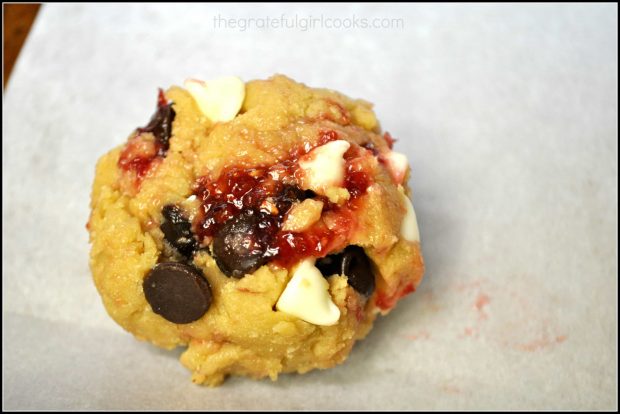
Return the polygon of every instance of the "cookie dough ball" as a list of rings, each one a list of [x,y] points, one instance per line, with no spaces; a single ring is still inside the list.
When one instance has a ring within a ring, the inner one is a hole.
[[[231,76],[210,81],[190,80],[159,94],[156,111],[147,125],[132,132],[124,144],[104,155],[97,164],[88,227],[92,246],[90,261],[94,281],[110,317],[138,338],[165,348],[187,347],[180,361],[193,372],[193,382],[215,386],[231,375],[276,379],[280,372],[305,372],[317,368],[328,368],[344,361],[356,341],[367,335],[377,314],[387,314],[403,296],[413,292],[422,279],[424,269],[416,220],[407,183],[409,168],[405,156],[392,150],[393,140],[388,133],[382,133],[369,103],[325,89],[313,89],[280,75],[246,83]]]

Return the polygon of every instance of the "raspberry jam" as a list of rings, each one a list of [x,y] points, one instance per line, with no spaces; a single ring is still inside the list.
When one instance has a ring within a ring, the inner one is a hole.
[[[275,263],[287,268],[307,257],[322,257],[331,252],[338,251],[346,247],[349,236],[355,228],[357,223],[353,214],[353,209],[349,207],[334,208],[332,204],[328,204],[324,209],[324,215],[330,216],[331,221],[329,226],[324,223],[324,221],[319,221],[306,231],[301,233],[283,232],[279,232],[276,236],[274,245],[277,252],[274,258]]]
[[[160,150],[160,146],[155,141],[147,140],[139,134],[130,139],[121,153],[118,162],[118,167],[125,172],[132,172],[136,173],[135,182],[138,187],[153,166],[159,163],[160,158],[159,154]]]
[[[399,300],[403,297],[415,291],[415,287],[411,281],[403,286],[399,286],[393,294],[388,296],[383,292],[379,292],[376,298],[375,305],[382,310],[386,311],[394,307]]]
[[[345,178],[343,186],[350,192],[350,199],[341,206],[330,202],[327,198],[299,188],[295,177],[299,170],[298,159],[316,147],[339,138],[336,131],[321,131],[317,145],[304,145],[293,151],[288,158],[270,167],[241,168],[231,167],[224,170],[215,181],[207,177],[202,177],[197,181],[194,192],[203,202],[194,223],[194,230],[199,239],[208,245],[213,238],[226,237],[220,232],[227,222],[242,215],[253,217],[250,221],[257,224],[256,237],[261,238],[253,245],[262,247],[262,256],[283,267],[289,267],[307,257],[321,257],[344,248],[357,224],[354,212],[359,208],[360,200],[372,182],[364,162],[371,153],[355,144],[344,154],[345,164]],[[281,230],[288,212],[295,202],[303,200],[307,198],[313,198],[324,202],[322,218],[304,232],[296,233]]]
[[[393,149],[394,142],[397,141],[388,133],[390,132],[385,132],[383,136],[383,137],[387,144],[389,148],[389,149]]]
[[[130,139],[121,153],[118,162],[118,167],[125,172],[135,172],[135,178],[134,184],[137,188],[150,170],[160,163],[165,156],[169,146],[169,141],[171,136],[172,124],[176,114],[172,108],[172,103],[167,101],[162,90],[159,89],[157,105],[157,109],[148,124],[142,128],[138,128],[136,134]],[[143,133],[151,133],[153,138],[143,136]]]
[[[279,165],[269,168],[253,168],[249,169],[231,168],[224,171],[216,181],[210,181],[205,176],[198,180],[196,194],[202,201],[196,233],[201,239],[215,236],[221,227],[229,220],[245,211],[252,210],[255,215],[266,215],[262,229],[265,233],[274,233],[278,226],[275,219],[280,221],[295,201],[303,197],[304,191],[295,186],[286,184],[282,181],[274,179],[274,177],[283,178],[292,176],[289,168]]]

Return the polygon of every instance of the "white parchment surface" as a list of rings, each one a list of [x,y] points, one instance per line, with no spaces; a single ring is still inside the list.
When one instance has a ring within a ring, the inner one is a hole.
[[[617,5],[218,5],[49,5],[44,5],[13,72],[3,101],[2,169],[3,407],[12,409],[617,409],[618,168]],[[277,383],[234,378],[215,390],[193,385],[177,358],[181,352],[166,352],[135,340],[107,317],[88,271],[87,221],[90,187],[97,157],[126,139],[131,129],[146,124],[155,106],[156,88],[180,83],[187,77],[207,78],[235,74],[246,80],[267,77],[279,71],[312,86],[330,87],[373,102],[383,127],[398,139],[395,149],[407,153],[412,165],[411,182],[427,267],[423,285],[376,325],[368,338],[356,345],[348,361],[337,368],[303,375],[283,375]],[[391,27],[361,27],[361,18],[373,23]],[[286,22],[274,28],[265,18]]]

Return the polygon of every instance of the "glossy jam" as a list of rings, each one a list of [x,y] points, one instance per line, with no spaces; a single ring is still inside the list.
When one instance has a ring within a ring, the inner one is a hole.
[[[118,162],[118,167],[125,172],[135,172],[134,186],[139,187],[142,181],[153,168],[160,163],[165,156],[169,146],[169,141],[171,134],[172,123],[175,117],[175,113],[172,107],[172,103],[167,101],[161,88],[158,94],[157,105],[157,109],[148,124],[144,127],[138,128],[135,135],[130,139],[121,153]],[[143,133],[150,133],[153,135],[148,137]]]
[[[283,232],[278,233],[275,242],[277,253],[274,258],[274,262],[283,267],[288,268],[307,257],[322,257],[332,252],[341,250],[347,246],[349,237],[356,227],[357,223],[352,207],[354,203],[349,202],[350,206],[339,207],[329,203],[324,210],[324,215],[330,216],[330,227],[326,225],[324,221],[319,221],[306,231],[301,233]]]
[[[326,198],[301,189],[297,186],[295,177],[298,170],[298,159],[319,145],[338,139],[337,131],[321,131],[317,145],[304,145],[291,152],[288,158],[271,167],[242,169],[234,167],[224,170],[216,181],[204,176],[198,180],[194,192],[203,202],[194,224],[194,230],[200,240],[208,244],[228,220],[243,213],[251,212],[260,218],[261,240],[267,242],[264,254],[274,263],[284,267],[289,267],[307,257],[321,257],[344,248],[357,224],[355,211],[359,208],[360,198],[372,183],[371,177],[364,166],[364,158],[370,156],[370,152],[354,144],[345,154],[345,176],[344,185],[352,197],[342,205],[331,204]],[[281,230],[286,215],[293,204],[308,197],[323,200],[324,206],[321,220],[302,233],[294,233]]]
[[[279,223],[295,201],[303,197],[303,191],[290,184],[285,184],[284,179],[292,176],[289,168],[273,168],[259,168],[245,169],[233,168],[225,170],[217,181],[211,181],[204,177],[198,180],[197,187],[195,193],[202,201],[202,205],[195,230],[200,238],[213,237],[228,220],[246,211],[252,210],[256,215],[265,215],[263,230],[267,233],[275,233]],[[273,177],[282,178],[277,180]]]
[[[136,174],[135,179],[136,186],[138,186],[151,169],[160,162],[161,156],[159,155],[160,147],[157,142],[145,139],[142,135],[137,135],[130,139],[121,153],[118,162],[118,167],[125,172],[133,172]]]

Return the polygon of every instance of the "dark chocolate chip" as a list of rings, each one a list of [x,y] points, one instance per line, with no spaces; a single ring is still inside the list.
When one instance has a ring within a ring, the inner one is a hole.
[[[368,298],[373,292],[375,287],[375,280],[370,261],[362,248],[358,246],[350,245],[344,251],[338,254],[327,256],[317,260],[316,266],[321,272],[326,277],[336,274],[346,275],[349,283],[356,291]]]
[[[324,277],[328,277],[335,274],[340,274],[341,270],[342,254],[335,254],[333,255],[329,255],[325,257],[321,258],[316,261],[315,265],[320,271]]]
[[[304,200],[310,198],[315,198],[317,195],[314,191],[310,190],[305,190],[301,199],[302,200]]]
[[[148,132],[153,133],[157,141],[161,146],[159,155],[164,155],[169,148],[169,141],[171,134],[172,124],[176,114],[172,107],[172,103],[166,103],[165,97],[163,95],[163,91],[159,91],[158,105],[157,109],[151,118],[149,123],[144,128],[138,128],[139,132]]]
[[[296,202],[300,200],[304,200],[308,197],[305,191],[298,187],[293,185],[284,185],[281,190],[275,198],[276,205],[279,211],[286,212]]]
[[[191,230],[191,223],[183,214],[182,210],[178,206],[172,205],[166,205],[162,210],[162,214],[164,218],[160,226],[160,228],[164,234],[165,238],[177,251],[188,259],[192,257],[198,246],[198,244]]]
[[[164,262],[156,265],[149,273],[143,281],[143,289],[145,296],[153,311],[173,323],[184,324],[198,320],[208,311],[212,301],[212,296],[209,284],[199,270],[192,266],[186,264],[174,262]]]
[[[214,237],[213,248],[213,256],[219,268],[226,275],[241,279],[245,274],[254,272],[267,261],[266,252],[269,246],[268,234],[264,230],[269,218],[257,213],[248,211],[231,219],[223,225]]]
[[[362,247],[350,245],[344,250],[341,266],[341,273],[347,276],[349,285],[350,285],[361,294],[368,297],[373,293],[375,286],[375,279],[370,262]]]

